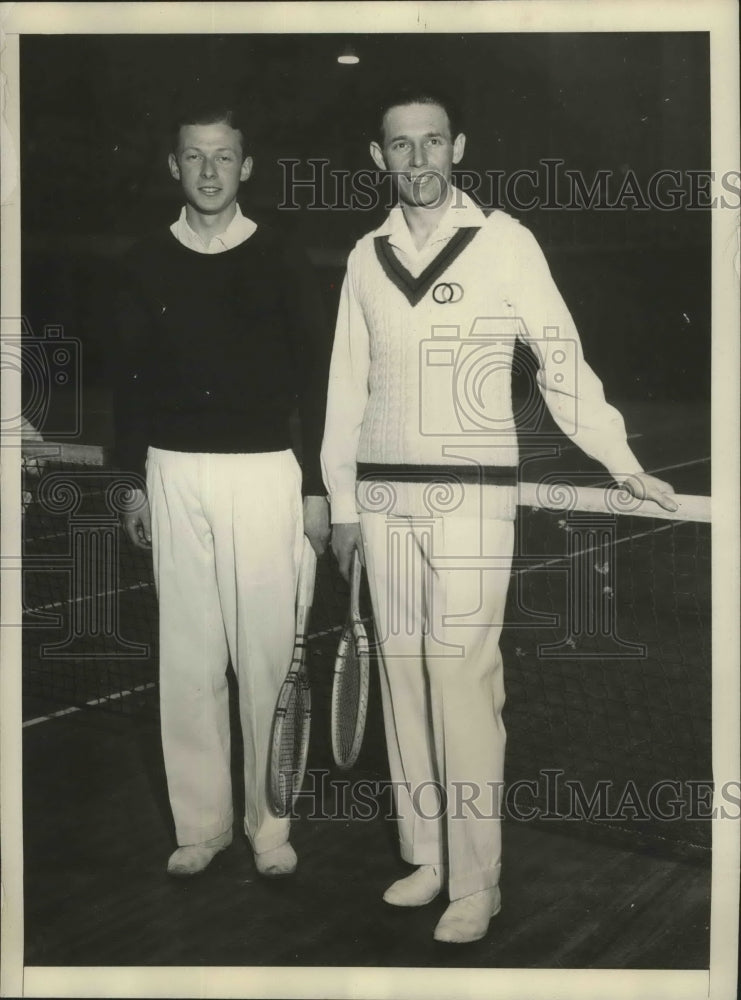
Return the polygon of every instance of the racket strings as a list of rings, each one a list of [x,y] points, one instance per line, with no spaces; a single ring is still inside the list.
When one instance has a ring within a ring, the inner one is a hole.
[[[343,668],[337,679],[336,721],[338,742],[341,754],[344,760],[349,757],[355,743],[361,702],[361,662],[354,641],[347,644],[344,660]]]
[[[304,681],[298,678],[291,688],[291,693],[282,715],[278,754],[278,771],[279,795],[283,811],[289,808],[303,781],[310,715],[310,690]]]

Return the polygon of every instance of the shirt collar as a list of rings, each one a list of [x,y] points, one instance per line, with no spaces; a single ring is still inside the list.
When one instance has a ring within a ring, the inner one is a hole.
[[[481,228],[487,220],[482,210],[470,197],[467,193],[452,186],[452,196],[449,206],[427,241],[423,250],[435,243],[448,240],[459,228]],[[390,244],[407,251],[412,247],[414,253],[419,252],[414,249],[409,228],[400,205],[396,205],[391,211],[385,222],[374,232],[373,236],[388,236]]]
[[[185,205],[177,219],[170,227],[171,232],[181,244],[197,252],[210,254],[217,253],[232,249],[248,239],[257,229],[256,223],[243,215],[239,205],[237,203],[235,215],[223,232],[212,237],[207,245],[187,222]]]

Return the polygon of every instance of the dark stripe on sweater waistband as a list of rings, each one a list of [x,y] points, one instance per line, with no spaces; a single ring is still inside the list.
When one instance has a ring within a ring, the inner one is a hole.
[[[372,481],[413,482],[423,483],[437,481],[481,485],[517,486],[517,467],[501,466],[455,465],[429,465],[357,463],[357,481]]]

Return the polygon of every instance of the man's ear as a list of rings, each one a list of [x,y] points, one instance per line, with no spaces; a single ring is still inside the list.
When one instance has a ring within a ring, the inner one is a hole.
[[[246,156],[242,164],[240,174],[240,181],[246,181],[250,177],[253,167],[253,158],[249,156]]]
[[[168,157],[168,162],[171,175],[175,180],[180,180],[180,172],[177,160],[174,154],[170,153]]]
[[[370,145],[370,154],[374,162],[379,170],[385,171],[387,168],[383,152],[378,142],[372,141]]]
[[[454,141],[453,146],[453,153],[452,160],[454,164],[458,164],[461,160],[463,156],[465,148],[466,138],[464,134],[460,132]]]

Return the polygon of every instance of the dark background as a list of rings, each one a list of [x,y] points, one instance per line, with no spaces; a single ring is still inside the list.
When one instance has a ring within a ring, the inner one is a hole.
[[[613,193],[629,169],[644,184],[657,169],[704,170],[710,163],[709,46],[705,33],[560,34],[536,35],[317,35],[23,36],[21,40],[22,205],[22,293],[24,314],[38,337],[46,324],[63,324],[66,335],[82,340],[84,398],[106,411],[106,352],[110,334],[110,291],[116,256],[148,230],[169,225],[180,211],[179,189],[166,168],[172,94],[183,85],[214,79],[235,90],[250,108],[255,169],[240,198],[246,213],[298,234],[316,263],[332,322],[344,261],[356,238],[380,223],[385,211],[309,210],[306,194],[298,193],[299,211],[276,210],[283,197],[282,158],[330,160],[329,170],[367,170],[377,96],[391,81],[437,82],[458,95],[466,116],[467,150],[461,167],[476,171],[536,168],[541,157],[558,157],[590,182],[597,170],[610,170]],[[542,243],[557,281],[581,331],[587,358],[603,379],[609,400],[706,400],[710,390],[710,219],[708,210],[551,210],[539,207],[524,212],[508,206]],[[90,441],[108,434],[104,417],[87,418],[82,435]],[[340,66],[335,58],[349,41],[361,59],[357,66]],[[311,168],[303,162],[296,174],[306,176]]]

